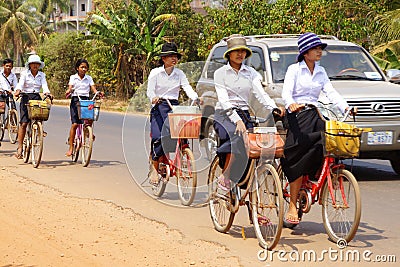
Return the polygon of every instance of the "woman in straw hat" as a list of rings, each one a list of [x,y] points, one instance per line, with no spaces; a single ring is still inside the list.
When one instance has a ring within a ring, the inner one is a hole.
[[[15,155],[18,159],[22,159],[22,146],[26,131],[26,127],[30,120],[28,116],[28,112],[26,104],[28,104],[29,100],[42,100],[40,94],[40,90],[43,89],[43,93],[51,98],[52,96],[48,87],[45,74],[38,70],[43,68],[45,64],[41,60],[38,55],[30,55],[26,64],[27,70],[21,73],[21,76],[16,88],[15,96],[18,97],[22,91],[23,94],[20,105],[20,125],[18,133],[18,145],[17,152]]]
[[[192,88],[184,72],[181,70],[175,67],[181,57],[176,44],[174,43],[166,43],[162,46],[162,50],[159,55],[162,66],[152,69],[149,75],[147,91],[147,95],[150,100],[152,107],[150,114],[151,130],[151,147],[149,173],[148,175],[150,184],[157,185],[159,181],[159,178],[157,172],[160,159],[162,157],[171,149],[175,149],[175,146],[169,144],[173,143],[170,137],[166,137],[164,122],[168,119],[168,114],[171,110],[170,106],[163,100],[168,99],[172,105],[177,105],[179,104],[178,100],[180,88],[183,88],[189,98],[193,100],[198,100],[198,95]]]
[[[224,54],[224,58],[228,61],[226,65],[218,69],[214,74],[214,82],[216,91],[218,98],[214,120],[214,127],[220,139],[219,145],[217,149],[217,153],[223,173],[218,180],[218,186],[222,189],[228,191],[231,186],[231,180],[235,183],[239,182],[246,168],[248,161],[248,156],[246,152],[245,143],[247,139],[247,134],[246,129],[254,127],[243,116],[250,117],[249,110],[249,103],[250,93],[253,93],[262,104],[269,109],[280,109],[282,114],[284,114],[284,108],[278,108],[275,103],[264,90],[261,83],[262,79],[261,75],[253,68],[244,64],[244,60],[252,55],[251,49],[247,47],[246,40],[241,34],[233,34],[227,38],[227,50]],[[244,114],[235,110],[232,108],[238,108],[242,110]]]
[[[320,116],[316,107],[319,96],[321,91],[325,93],[329,100],[333,103],[343,112],[350,107],[343,98],[333,87],[328,77],[324,68],[320,66],[318,62],[321,58],[323,49],[328,45],[326,43],[322,43],[319,37],[313,33],[304,33],[298,39],[298,43],[299,53],[297,57],[298,62],[289,66],[286,73],[282,92],[282,96],[287,110],[287,123],[288,131],[284,150],[285,158],[281,159],[283,170],[290,183],[290,206],[285,218],[286,224],[292,227],[299,223],[298,212],[296,206],[297,198],[302,182],[303,175],[309,175],[313,177],[321,165],[323,158],[323,150],[321,134],[325,126],[324,120]]]

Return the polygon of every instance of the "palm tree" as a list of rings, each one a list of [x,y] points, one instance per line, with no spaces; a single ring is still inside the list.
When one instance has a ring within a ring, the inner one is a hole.
[[[10,57],[10,50],[13,51],[13,55],[16,61],[16,66],[21,66],[23,62],[22,56],[27,48],[36,45],[38,41],[32,26],[32,23],[36,21],[35,15],[35,11],[32,7],[30,0],[2,0],[0,3],[0,17],[2,20],[2,25],[0,29],[0,49]]]
[[[111,7],[90,16],[90,22],[87,26],[91,34],[84,37],[85,39],[98,40],[102,42],[102,46],[98,46],[96,51],[106,53],[111,50],[115,57],[114,68],[113,73],[117,80],[116,92],[116,96],[122,98],[129,98],[132,94],[135,85],[140,85],[147,76],[150,64],[160,47],[161,43],[169,22],[174,20],[175,16],[171,14],[160,14],[164,4],[156,3],[151,0],[135,0],[124,7],[118,10]]]
[[[42,14],[46,16],[46,18],[51,18],[53,22],[53,30],[56,31],[57,29],[55,13],[56,12],[55,7],[57,6],[60,10],[64,11],[68,11],[69,9],[70,0],[37,0],[38,11]]]

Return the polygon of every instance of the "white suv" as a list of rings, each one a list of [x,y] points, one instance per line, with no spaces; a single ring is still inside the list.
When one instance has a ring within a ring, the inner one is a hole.
[[[328,45],[324,52],[320,63],[326,70],[334,86],[350,105],[358,108],[356,119],[357,126],[372,128],[371,132],[363,134],[360,152],[360,158],[370,158],[390,160],[392,166],[396,173],[400,175],[400,86],[390,82],[367,51],[363,48],[355,44],[339,40],[333,36],[319,36]],[[263,78],[263,84],[267,93],[279,104],[283,104],[281,97],[281,92],[286,70],[289,65],[295,63],[298,52],[297,41],[298,35],[281,35],[246,36],[247,44],[254,54],[246,60],[245,64],[249,65],[259,71]],[[197,86],[197,91],[204,99],[202,127],[202,137],[207,139],[206,150],[211,154],[216,145],[215,136],[212,126],[212,120],[217,99],[213,83],[213,72],[225,63],[223,55],[227,48],[226,40],[222,40],[211,49]]]

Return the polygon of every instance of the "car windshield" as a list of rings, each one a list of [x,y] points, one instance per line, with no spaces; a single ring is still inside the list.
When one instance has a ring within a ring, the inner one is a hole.
[[[358,47],[350,46],[338,46],[330,45],[323,51],[323,55],[319,64],[324,67],[328,75],[331,80],[384,80],[380,72],[363,50]],[[280,48],[270,48],[270,62],[272,71],[272,75],[274,82],[283,82],[288,66],[296,62],[296,57],[298,53],[297,47],[284,47]]]

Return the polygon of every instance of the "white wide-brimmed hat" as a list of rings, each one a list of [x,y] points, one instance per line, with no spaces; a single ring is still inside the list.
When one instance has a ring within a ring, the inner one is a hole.
[[[39,69],[40,68],[41,69],[45,66],[44,61],[43,63],[38,55],[30,55],[28,59],[28,61],[25,66],[28,68],[30,63],[39,63],[40,65]]]
[[[223,57],[228,60],[228,57],[229,53],[235,50],[239,50],[242,49],[246,50],[246,58],[247,58],[252,55],[252,50],[248,47],[247,46],[246,40],[244,36],[240,34],[232,34],[226,39],[227,45],[228,50],[224,53]]]

